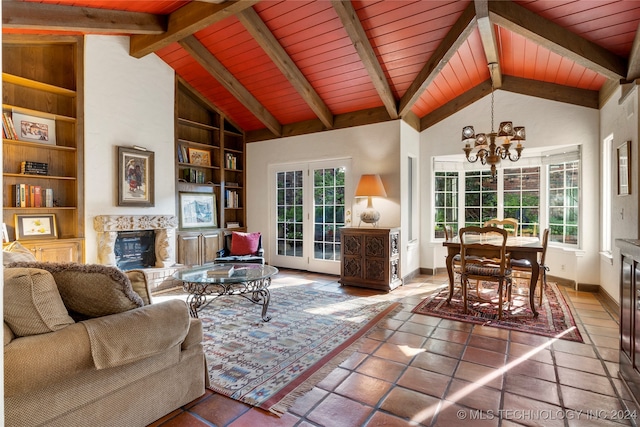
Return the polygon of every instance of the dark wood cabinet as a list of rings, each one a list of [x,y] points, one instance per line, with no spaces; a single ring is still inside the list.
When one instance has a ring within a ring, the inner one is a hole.
[[[340,283],[344,285],[356,286],[390,291],[401,285],[399,245],[400,241],[400,228],[354,228],[346,227],[341,229],[341,274]]]
[[[637,406],[640,395],[640,240],[617,239],[616,242],[621,252],[620,299],[620,331],[619,372],[621,378],[628,388]]]

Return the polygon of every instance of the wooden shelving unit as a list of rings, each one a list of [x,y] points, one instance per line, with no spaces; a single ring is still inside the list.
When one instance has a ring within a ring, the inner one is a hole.
[[[84,261],[83,108],[83,41],[81,37],[69,36],[48,36],[45,43],[42,38],[8,34],[3,36],[3,59],[2,64],[3,102],[2,109],[12,117],[14,112],[55,121],[55,145],[14,139],[3,139],[3,221],[7,226],[10,240],[15,239],[15,215],[55,214],[59,239],[20,240],[22,244],[31,249],[41,261]],[[52,188],[54,204],[50,207],[16,207],[15,184]],[[20,164],[24,161],[48,163],[48,176],[22,174]],[[19,133],[19,124],[13,124]]]
[[[176,211],[180,216],[180,193],[191,193],[216,194],[217,227],[212,227],[180,229],[177,234],[178,262],[187,265],[195,265],[213,261],[215,254],[220,247],[225,229],[230,222],[236,222],[240,231],[246,227],[244,179],[244,134],[235,127],[206,100],[181,79],[176,79],[176,127],[175,144],[177,192],[176,197]],[[199,159],[204,158],[209,160],[203,164],[196,164],[193,154]]]

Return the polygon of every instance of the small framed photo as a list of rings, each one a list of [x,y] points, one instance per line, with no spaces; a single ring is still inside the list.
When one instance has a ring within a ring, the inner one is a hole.
[[[189,162],[194,165],[203,166],[211,166],[211,156],[209,151],[191,148],[188,148]]]
[[[56,145],[56,125],[55,120],[23,114],[15,111],[12,114],[12,118],[17,137],[20,141],[34,142],[52,145]]]
[[[15,214],[15,224],[16,240],[55,238],[58,237],[55,214],[24,215],[20,214]]]
[[[118,191],[118,206],[129,206],[150,207],[154,207],[154,152],[127,147],[117,146],[118,166],[118,177],[117,181]]]
[[[180,228],[217,227],[217,216],[216,197],[214,193],[180,193],[179,199],[180,203]]]
[[[626,141],[617,148],[618,183],[618,195],[627,195],[631,194],[631,141]]]

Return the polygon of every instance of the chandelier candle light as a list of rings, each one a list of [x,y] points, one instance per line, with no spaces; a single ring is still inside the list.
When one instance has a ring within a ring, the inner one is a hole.
[[[372,196],[382,197],[386,197],[387,195],[380,177],[378,174],[366,174],[361,176],[355,193],[355,197],[368,197],[368,204],[366,209],[361,212],[360,217],[361,222],[370,223],[375,227],[377,225],[380,218],[380,213],[372,207]]]
[[[469,162],[474,163],[479,160],[483,165],[487,164],[491,165],[491,171],[492,177],[496,177],[496,166],[501,160],[508,159],[515,162],[520,159],[523,148],[522,144],[525,140],[525,127],[521,126],[514,127],[511,121],[501,122],[497,134],[494,130],[494,87],[492,80],[491,93],[491,131],[489,134],[481,133],[475,134],[473,126],[464,126],[462,132],[462,140],[465,144],[463,150]],[[515,154],[510,151],[512,141],[518,142],[515,148]],[[494,63],[489,63],[493,75],[493,68],[498,64]],[[473,149],[477,150],[475,154],[471,154]],[[474,144],[472,148],[471,144],[472,140]]]

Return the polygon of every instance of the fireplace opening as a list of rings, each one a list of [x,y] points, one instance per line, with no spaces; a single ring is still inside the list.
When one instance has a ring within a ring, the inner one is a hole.
[[[120,231],[117,236],[114,248],[116,262],[116,266],[122,270],[129,270],[139,268],[147,268],[154,267],[156,263],[155,248],[155,232],[152,230],[143,230],[141,231]]]

